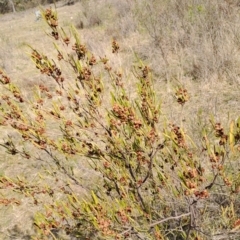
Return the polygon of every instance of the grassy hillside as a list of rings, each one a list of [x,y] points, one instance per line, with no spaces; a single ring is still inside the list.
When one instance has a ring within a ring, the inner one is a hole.
[[[109,239],[119,239],[154,239],[240,239],[240,204],[239,200],[240,166],[239,136],[232,129],[238,129],[237,121],[240,111],[240,64],[239,60],[240,8],[238,1],[217,0],[207,1],[177,1],[173,0],[133,1],[101,0],[97,5],[95,0],[83,0],[70,6],[63,6],[64,0],[56,4],[60,24],[72,42],[76,39],[71,24],[75,25],[81,41],[91,53],[87,53],[87,59],[92,55],[96,57],[98,63],[94,70],[94,76],[98,76],[104,86],[106,96],[102,98],[99,119],[108,119],[104,124],[111,126],[111,113],[116,113],[122,89],[115,82],[115,75],[121,74],[127,98],[125,104],[133,105],[140,122],[141,111],[133,104],[133,99],[140,98],[134,86],[147,87],[142,83],[138,83],[140,78],[138,72],[148,68],[139,67],[139,63],[146,64],[151,72],[152,82],[149,99],[161,107],[159,120],[154,127],[147,123],[146,116],[143,121],[146,125],[143,131],[146,135],[150,128],[155,129],[163,147],[154,156],[156,167],[167,169],[166,183],[161,182],[161,193],[156,197],[158,204],[151,199],[150,190],[143,189],[145,201],[153,201],[153,212],[150,221],[146,215],[139,220],[133,213],[132,222],[122,222],[124,217],[118,212],[118,223],[106,223],[112,232],[106,233],[99,222],[90,224],[91,217],[85,213],[89,222],[73,217],[66,225],[53,226],[50,235],[43,231],[38,239],[84,239],[107,239],[105,234],[109,234]],[[5,85],[1,87],[1,111],[0,194],[0,239],[29,239],[37,233],[32,222],[44,222],[41,213],[47,214],[53,211],[52,206],[60,209],[63,202],[75,195],[79,200],[89,197],[90,192],[101,193],[106,184],[101,176],[108,176],[106,172],[106,161],[102,171],[97,162],[88,161],[89,155],[84,152],[77,154],[68,154],[61,147],[54,156],[21,137],[23,130],[14,128],[11,122],[3,123],[5,115],[5,99],[11,87]],[[39,120],[34,120],[38,110],[33,106],[41,94],[44,98],[44,112],[51,112],[53,107],[61,103],[66,109],[63,123],[68,118],[72,120],[80,121],[68,103],[69,93],[76,88],[75,82],[76,74],[71,64],[76,57],[76,49],[70,45],[65,44],[63,48],[67,61],[58,61],[53,43],[54,39],[47,35],[51,33],[43,19],[36,21],[35,16],[36,9],[0,15],[0,67],[17,87],[27,103],[19,106],[31,124],[39,125]],[[54,91],[60,87],[46,75],[39,73],[29,45],[57,63],[65,79],[62,96]],[[55,118],[53,109],[53,117],[48,116],[45,124],[47,137],[57,144],[62,144],[65,140],[60,120]],[[105,148],[101,137],[106,129],[100,127],[85,135],[100,148]],[[32,157],[28,158],[23,154],[9,154],[4,151],[12,146],[11,140],[19,148],[25,147]],[[184,179],[189,168],[193,168],[193,178],[197,179],[197,186],[191,187]],[[194,172],[196,167],[192,161],[191,154],[196,162],[204,168],[204,181]],[[123,129],[119,127],[120,138],[118,145],[122,145],[121,136],[130,146],[134,133],[127,138]],[[175,147],[173,134],[188,145]],[[145,154],[159,148],[153,141],[152,146],[146,145]],[[99,66],[105,56],[110,63],[104,70]],[[106,158],[109,162],[117,156],[111,156],[106,146]],[[116,94],[116,100],[108,95],[111,90]],[[120,48],[113,54],[115,42]],[[98,200],[103,208],[107,206],[102,203],[100,194]],[[153,166],[153,177],[159,173]],[[120,166],[116,164],[112,171],[117,171]],[[152,99],[153,91],[156,95],[156,103]],[[145,227],[150,226],[146,231],[137,230]],[[79,90],[82,99],[87,96]],[[109,66],[113,68],[112,72],[105,69]],[[47,87],[49,91],[41,90],[42,86]],[[82,227],[74,222],[81,220]],[[86,63],[81,59],[77,59],[82,65]],[[211,155],[221,158],[221,163]],[[67,216],[68,204],[64,212]],[[102,157],[97,158],[101,165]],[[74,136],[77,143],[79,135]],[[113,198],[119,194],[117,189]],[[56,159],[61,161],[60,168]],[[94,82],[90,89],[95,89]],[[230,139],[235,133],[235,140]],[[11,101],[15,104],[14,95]],[[223,138],[227,142],[222,144]],[[65,235],[70,232],[70,236]]]
[[[60,1],[59,0],[53,1],[55,0],[21,0],[23,1],[15,0],[1,0],[0,3],[0,13],[3,14],[11,12],[16,12],[23,11],[27,9],[35,7],[41,5],[50,4],[56,2]],[[69,2],[70,4],[70,1],[63,1],[64,4]],[[73,2],[72,0],[71,2]]]

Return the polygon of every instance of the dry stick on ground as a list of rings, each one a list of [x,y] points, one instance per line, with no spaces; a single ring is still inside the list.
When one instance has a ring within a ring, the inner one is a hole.
[[[183,217],[190,216],[191,214],[191,212],[187,212],[189,213],[182,214],[178,216],[174,216],[163,219],[149,225],[149,228],[151,228],[155,226],[170,220],[177,220]],[[120,235],[123,235],[131,231],[133,231],[135,230],[131,227],[121,233]]]
[[[213,238],[211,239],[216,240],[220,240],[231,239],[229,238],[233,239],[230,237],[240,237],[240,230],[238,231],[231,231],[227,233],[222,233],[216,234],[212,236]]]
[[[191,212],[187,212],[189,213],[182,214],[178,216],[174,216],[163,219],[149,225],[150,228],[162,223],[170,220],[177,220],[183,217],[191,215]]]

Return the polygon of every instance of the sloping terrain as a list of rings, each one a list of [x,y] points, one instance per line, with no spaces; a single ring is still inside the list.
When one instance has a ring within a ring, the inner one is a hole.
[[[209,73],[205,70],[194,69],[190,56],[194,54],[189,47],[187,56],[185,51],[178,53],[168,50],[176,46],[169,47],[170,43],[167,38],[161,41],[165,43],[165,49],[158,49],[154,47],[146,29],[138,26],[137,22],[132,22],[133,17],[128,11],[126,6],[117,6],[108,12],[104,7],[104,3],[109,1],[103,1],[98,6],[88,5],[89,9],[83,9],[85,1],[69,6],[63,6],[64,1],[57,4],[57,9],[61,25],[66,28],[73,24],[77,25],[82,41],[98,56],[109,56],[115,67],[129,71],[136,60],[135,55],[144,59],[154,71],[154,83],[156,91],[163,104],[163,114],[173,122],[177,119],[181,119],[190,136],[195,139],[200,133],[195,123],[203,124],[199,119],[204,119],[207,123],[211,114],[218,122],[224,122],[227,127],[231,120],[239,116],[240,110],[240,79],[239,66],[232,65],[232,62],[223,61],[224,68],[229,63],[229,73],[226,69],[223,73]],[[26,95],[34,91],[34,85],[49,81],[39,73],[30,59],[29,52],[29,45],[51,56],[54,52],[51,42],[46,34],[48,30],[46,25],[42,19],[36,20],[35,11],[39,10],[35,8],[26,11],[8,14],[0,16],[0,67],[7,73],[14,83],[18,84]],[[20,197],[19,193],[10,193],[0,189],[0,235],[0,239],[29,239],[32,232],[32,223],[33,213],[40,209],[40,205],[35,205],[33,199]],[[31,182],[44,172],[42,164],[34,159],[28,160],[6,154],[4,149],[0,147],[0,176],[18,177],[24,181],[26,175]],[[184,85],[190,94],[190,103],[186,103],[184,111],[177,105],[172,104],[174,97],[174,89],[176,85]],[[72,163],[72,168],[82,173],[82,177],[88,185],[95,184],[91,176],[92,172],[85,166],[80,166],[76,163]],[[118,58],[111,55],[111,42],[113,38],[118,40],[121,48]],[[10,136],[14,139],[17,135],[4,126],[0,126],[1,141]],[[7,196],[17,200],[13,204],[6,206],[1,201]],[[203,63],[204,57],[201,57],[196,68],[205,66],[209,62]],[[84,194],[84,190],[80,187],[75,190],[80,196]],[[130,95],[131,91],[131,81],[126,79]],[[239,56],[240,52],[234,49],[233,57]],[[180,69],[189,61],[189,69]],[[197,61],[202,49],[195,52]],[[210,43],[206,42],[206,53],[210,48]],[[44,199],[39,195],[39,202],[49,201]],[[162,50],[169,53],[165,59]],[[111,21],[117,12],[116,22]],[[207,72],[205,79],[202,72]],[[123,10],[130,15],[122,14]],[[48,175],[44,179],[48,181]],[[56,183],[52,183],[54,188]],[[212,69],[205,67],[210,71]],[[104,84],[108,87],[108,83]]]

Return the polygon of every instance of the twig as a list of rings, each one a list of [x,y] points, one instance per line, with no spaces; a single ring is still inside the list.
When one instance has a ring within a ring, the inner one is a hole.
[[[158,221],[149,225],[149,227],[152,227],[161,223],[171,220],[177,220],[183,217],[191,215],[191,212],[188,213],[187,213],[177,216],[169,217]]]
[[[62,166],[58,158],[52,154],[52,152],[46,149],[43,150],[54,160],[54,161],[59,170],[67,176],[77,185],[83,188],[85,187],[78,181],[78,179],[73,176],[68,172],[64,166]]]
[[[227,233],[219,233],[212,236],[212,239],[217,240],[231,239],[228,237],[232,237],[230,236],[235,237],[240,236],[240,231],[231,231]]]
[[[213,181],[208,185],[204,188],[206,189],[211,189],[215,183],[216,180],[219,174],[218,172],[217,174],[215,174]]]
[[[122,235],[123,235],[131,231],[132,230],[134,229],[131,227],[130,227],[121,233],[119,234]]]

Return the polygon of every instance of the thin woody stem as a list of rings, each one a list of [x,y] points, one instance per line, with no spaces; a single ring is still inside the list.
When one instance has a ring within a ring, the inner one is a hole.
[[[158,221],[149,225],[149,227],[153,227],[164,222],[171,220],[177,220],[183,217],[190,216],[191,214],[191,212],[190,212],[177,216],[169,217]]]

